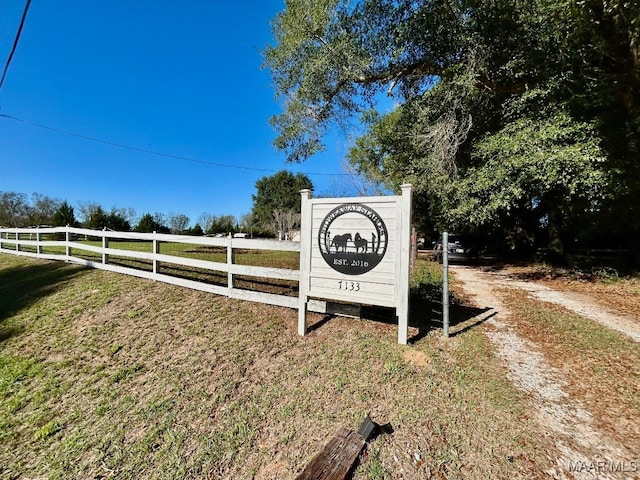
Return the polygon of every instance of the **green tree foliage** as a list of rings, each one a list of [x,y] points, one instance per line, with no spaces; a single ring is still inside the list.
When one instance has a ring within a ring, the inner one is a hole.
[[[289,161],[301,161],[323,148],[323,136],[336,125],[346,127],[359,118],[366,132],[355,142],[348,158],[360,171],[394,188],[406,180],[415,184],[419,201],[439,228],[476,229],[504,228],[505,238],[519,230],[532,239],[541,228],[559,254],[567,237],[610,231],[640,235],[640,47],[640,3],[621,0],[470,0],[439,1],[383,0],[287,0],[285,10],[274,19],[274,44],[265,50],[265,63],[270,69],[278,95],[284,100],[284,112],[271,120],[278,133],[275,144],[287,153]],[[393,96],[395,110],[380,115],[374,111],[379,93]]]
[[[200,236],[204,235],[204,232],[201,226],[197,223],[192,228],[188,229],[188,233],[189,235]]]
[[[101,206],[97,205],[88,215],[84,223],[84,226],[89,229],[100,230],[107,227],[108,222],[107,218],[108,216]]]
[[[149,213],[145,213],[140,219],[134,229],[136,232],[147,233],[157,232],[158,233],[169,233],[169,229],[157,221],[156,217]]]
[[[237,222],[236,218],[232,215],[223,215],[219,216],[211,216],[209,220],[210,227],[205,233],[212,234],[222,234],[235,233],[237,229]]]
[[[68,225],[73,227],[77,225],[77,221],[74,213],[74,209],[65,199],[56,210],[54,216],[53,221],[53,225],[58,226],[64,226]]]
[[[305,175],[300,173],[296,174],[283,170],[271,176],[267,176],[262,178],[256,182],[256,194],[252,196],[253,200],[253,207],[251,212],[253,224],[264,229],[272,229],[276,232],[278,228],[275,215],[276,212],[290,212],[293,214],[299,214],[301,209],[301,203],[300,190],[314,188],[311,180]]]
[[[115,231],[129,231],[132,229],[129,221],[122,212],[115,208],[112,208],[110,212],[106,213],[102,207],[98,205],[94,208],[92,210],[84,224],[86,228],[93,229],[101,229],[106,228]]]
[[[131,231],[131,225],[127,217],[122,212],[115,208],[112,208],[106,219],[106,227],[111,230],[118,231]]]

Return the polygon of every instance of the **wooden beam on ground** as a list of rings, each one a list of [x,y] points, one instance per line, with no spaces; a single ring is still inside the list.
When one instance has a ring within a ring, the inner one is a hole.
[[[296,480],[345,480],[352,470],[359,455],[366,443],[364,438],[358,433],[342,427],[336,434],[312,460],[306,467],[302,473],[296,477]]]

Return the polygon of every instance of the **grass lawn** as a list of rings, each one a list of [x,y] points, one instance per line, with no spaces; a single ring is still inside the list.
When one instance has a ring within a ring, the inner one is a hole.
[[[378,423],[390,422],[395,431],[372,441],[354,473],[355,479],[479,479],[544,478],[546,445],[527,413],[524,400],[507,379],[506,372],[481,330],[471,328],[445,342],[438,329],[423,335],[411,346],[397,345],[396,324],[367,320],[310,316],[312,331],[305,337],[297,336],[297,311],[237,301],[200,292],[60,262],[48,262],[0,254],[0,478],[78,479],[82,478],[155,479],[197,478],[224,479],[293,479],[341,426],[356,429],[367,413]]]

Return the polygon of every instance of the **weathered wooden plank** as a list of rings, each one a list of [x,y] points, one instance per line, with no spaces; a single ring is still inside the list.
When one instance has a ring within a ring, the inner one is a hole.
[[[325,446],[311,461],[306,467],[301,474],[296,477],[296,480],[345,480],[352,470],[359,455],[365,445],[365,441],[358,433],[342,427],[329,441]]]

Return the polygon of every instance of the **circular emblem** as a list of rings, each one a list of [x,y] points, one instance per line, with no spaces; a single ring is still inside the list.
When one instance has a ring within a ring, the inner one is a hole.
[[[329,266],[338,272],[349,275],[361,275],[371,270],[379,264],[386,252],[388,241],[388,233],[385,223],[375,210],[365,205],[356,203],[347,203],[339,206],[331,210],[321,222],[318,235],[318,243],[322,257]]]

